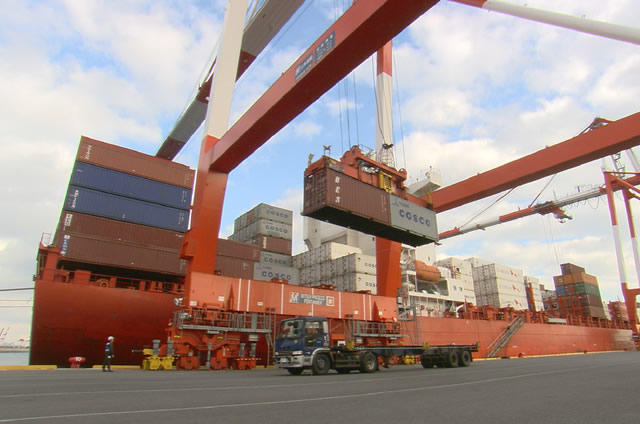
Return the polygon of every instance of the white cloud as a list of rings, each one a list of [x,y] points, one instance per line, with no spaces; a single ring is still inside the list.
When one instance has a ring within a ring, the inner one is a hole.
[[[294,134],[305,137],[311,137],[318,134],[322,132],[322,127],[317,123],[313,121],[304,121],[300,122],[296,122],[294,125]]]

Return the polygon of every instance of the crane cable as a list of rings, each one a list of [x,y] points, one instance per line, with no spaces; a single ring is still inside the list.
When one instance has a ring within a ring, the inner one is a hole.
[[[553,180],[557,175],[558,174],[554,174],[540,191],[534,198],[531,202],[527,207],[528,208],[530,208],[534,203],[548,187]]]
[[[477,218],[504,198],[515,190],[515,188],[511,188],[506,192],[483,209],[474,215],[472,216],[465,222],[461,225],[457,227],[459,228],[463,227],[465,226]]]

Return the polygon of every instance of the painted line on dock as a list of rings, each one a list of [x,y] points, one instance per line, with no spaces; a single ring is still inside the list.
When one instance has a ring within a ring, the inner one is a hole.
[[[266,406],[313,402],[352,399],[384,395],[446,389],[471,385],[475,385],[555,374],[564,373],[575,371],[584,371],[584,367],[576,367],[557,370],[547,371],[480,380],[431,386],[410,388],[345,395],[283,400],[260,402],[241,403],[187,407],[152,409],[145,409],[129,411],[117,411],[75,414],[68,414],[2,419],[0,419],[0,423],[15,422],[38,421],[58,419],[79,418],[106,416],[116,416],[142,414],[149,414],[169,412],[200,411],[233,408],[242,408],[260,406]],[[616,364],[606,364],[590,367],[591,369],[612,366]]]

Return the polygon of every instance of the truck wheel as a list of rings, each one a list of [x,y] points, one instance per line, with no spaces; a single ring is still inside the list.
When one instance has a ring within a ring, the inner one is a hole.
[[[315,375],[322,375],[327,374],[331,366],[330,360],[327,354],[319,354],[314,357],[312,368],[312,373]]]
[[[459,366],[459,360],[458,355],[456,351],[450,351],[447,355],[447,360],[446,362],[448,367],[453,368],[455,368]]]
[[[436,365],[435,364],[430,358],[423,356],[421,358],[421,364],[423,368],[432,368]]]
[[[459,365],[462,367],[468,367],[471,363],[471,355],[469,351],[465,350],[460,353],[459,358]]]
[[[371,373],[377,371],[378,367],[378,362],[377,358],[375,354],[371,352],[364,352],[360,358],[360,364],[359,371],[362,373]]]
[[[304,368],[287,368],[287,371],[292,375],[301,375],[304,370]]]

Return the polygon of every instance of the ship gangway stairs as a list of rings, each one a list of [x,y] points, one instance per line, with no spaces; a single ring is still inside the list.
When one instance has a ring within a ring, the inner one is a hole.
[[[495,358],[502,349],[506,346],[509,341],[513,336],[522,326],[525,322],[524,316],[520,315],[514,319],[496,339],[489,345],[487,358]]]

